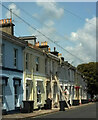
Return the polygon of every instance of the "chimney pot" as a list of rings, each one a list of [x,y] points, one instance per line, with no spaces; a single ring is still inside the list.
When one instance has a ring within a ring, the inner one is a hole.
[[[39,40],[37,44],[38,44],[39,47]]]
[[[45,41],[43,45],[44,45],[45,47],[46,43]]]
[[[9,19],[7,19],[7,23],[9,23]]]
[[[56,49],[56,47],[54,47],[54,52]]]
[[[6,23],[6,19],[4,19],[4,25]]]
[[[47,47],[47,42],[45,40],[45,44]]]
[[[2,24],[2,20],[0,20],[0,24]]]
[[[3,23],[3,18],[2,20],[2,25]]]
[[[48,49],[49,53],[51,49],[49,47]]]
[[[43,42],[41,42],[41,46],[43,46]]]
[[[38,42],[36,42],[36,46],[38,46]]]
[[[10,17],[10,23],[12,23],[12,19]]]

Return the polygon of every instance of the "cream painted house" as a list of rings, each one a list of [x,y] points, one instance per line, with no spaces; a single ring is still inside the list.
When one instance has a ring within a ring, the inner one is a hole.
[[[52,101],[52,107],[55,107],[57,105],[58,107],[59,99],[59,93],[58,86],[55,80],[54,76],[57,76],[58,68],[58,67],[60,64],[60,59],[58,57],[58,53],[55,49],[55,47],[53,52],[50,51],[50,47],[48,50],[49,45],[48,47],[47,42],[44,42],[40,44],[42,45],[38,47],[45,51],[46,55],[45,62],[45,68],[46,82],[46,99],[50,98]]]
[[[60,60],[57,56],[52,54],[53,53],[48,53],[47,56],[48,57],[47,60],[48,65],[47,66],[47,84],[46,88],[47,92],[47,98],[50,98],[52,101],[52,107],[55,107],[59,105],[58,102],[59,104],[59,89],[54,77],[55,76],[57,76],[58,71],[58,67],[60,63],[60,61],[58,60]]]
[[[34,38],[34,36],[32,37],[21,37],[20,39],[27,41],[28,41],[28,45],[24,50],[24,71],[23,75],[24,79],[23,87],[24,91],[24,99],[22,100],[33,101],[34,101],[34,109],[38,109],[39,108],[44,107],[45,102],[46,98],[46,87],[45,80],[46,82],[45,69],[45,59],[46,55],[44,51],[37,47],[36,40],[35,42],[36,38]],[[34,45],[30,43],[29,44],[29,40],[33,41]]]
[[[84,92],[82,89],[82,86],[80,81],[83,79],[78,77],[80,76],[76,74],[76,68],[70,64],[66,61],[64,61],[64,58],[59,55],[55,48],[53,52],[52,53],[48,47],[47,42],[42,42],[40,46],[38,41],[37,43],[36,40],[33,35],[33,38],[29,37],[31,38],[27,38],[24,40],[28,39],[33,40],[34,45],[30,44],[30,43],[28,44],[29,46],[25,48],[24,53],[24,93],[24,100],[34,100],[34,109],[44,107],[45,101],[48,97],[49,98],[52,100],[52,107],[59,107],[59,101],[62,100],[63,100],[62,95],[55,79],[54,76],[57,76],[58,79],[63,91],[67,88],[67,89],[69,93],[68,98],[68,102],[70,99],[70,104],[72,105],[74,100],[80,100],[80,103],[83,96],[81,93],[84,94]],[[81,87],[81,90],[76,87]],[[82,83],[84,84],[83,81]],[[82,92],[80,91],[82,90]]]

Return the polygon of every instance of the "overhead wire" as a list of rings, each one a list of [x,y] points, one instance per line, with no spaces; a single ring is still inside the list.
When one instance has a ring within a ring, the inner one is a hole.
[[[71,11],[63,7],[62,9],[66,12],[67,12],[72,15],[81,20],[84,21],[84,18]],[[90,24],[95,25],[95,26],[98,30],[98,27],[94,24],[88,21],[85,21]],[[55,4],[55,6],[56,6],[56,5]]]
[[[43,36],[49,40],[53,43],[55,44],[62,49],[74,57],[82,62],[86,62],[85,61],[73,54],[58,44],[52,40],[52,39],[48,37],[40,31],[34,27],[22,18],[13,12],[12,13],[26,24],[30,27],[32,28]],[[0,3],[3,7],[10,11],[9,8],[8,8],[4,5],[1,3]]]
[[[43,23],[35,17],[33,16],[28,12],[22,8],[18,5],[17,5],[19,9],[25,13],[26,15],[32,19],[32,18],[37,21],[42,25]],[[60,33],[55,30],[55,33],[61,37],[65,40],[65,39],[69,39],[66,35],[64,36],[60,34]],[[44,24],[45,27],[50,28],[47,24]],[[15,4],[15,2],[10,2],[13,3]],[[52,34],[56,35],[53,33],[52,33]]]

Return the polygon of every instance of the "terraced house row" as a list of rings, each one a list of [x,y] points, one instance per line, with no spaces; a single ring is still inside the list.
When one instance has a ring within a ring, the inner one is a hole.
[[[65,91],[67,90],[66,95],[70,105],[74,105],[76,100],[78,100],[80,104],[82,100],[86,100],[87,98],[87,94],[85,89],[86,83],[85,85],[84,79],[81,73],[78,72],[75,67],[68,63],[68,61],[64,61],[64,57],[62,57],[60,53],[57,51],[55,47],[54,46],[54,51],[51,51],[46,41],[40,44],[37,40],[35,36],[31,36],[15,37],[14,34],[14,24],[13,24],[11,19],[0,20],[0,83],[2,87],[1,99],[2,103],[2,109],[9,111],[17,110],[18,108],[23,107],[23,101],[34,101],[34,109],[42,108],[45,106],[45,102],[49,97],[52,101],[52,107],[59,107],[59,101],[60,101],[64,99],[62,93],[59,88],[60,86],[64,92]],[[56,77],[58,81],[58,84],[55,78]]]

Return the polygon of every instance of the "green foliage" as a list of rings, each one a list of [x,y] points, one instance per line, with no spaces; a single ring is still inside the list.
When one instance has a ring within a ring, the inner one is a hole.
[[[86,64],[81,64],[77,66],[77,70],[79,70],[85,77],[85,78],[87,85],[87,89],[88,93],[90,93],[92,97],[94,94],[98,94],[98,62],[94,63],[96,62],[91,62]]]

